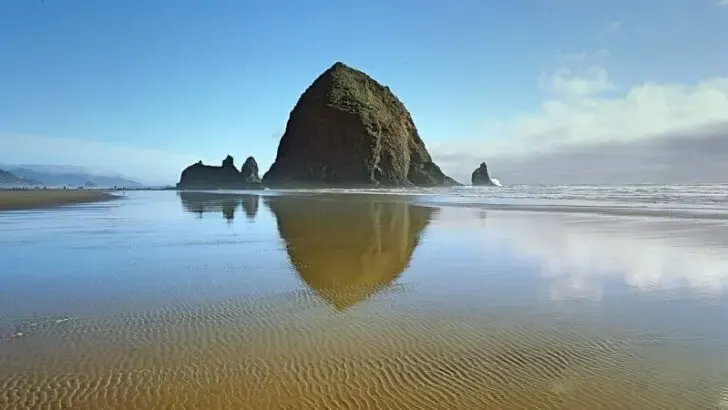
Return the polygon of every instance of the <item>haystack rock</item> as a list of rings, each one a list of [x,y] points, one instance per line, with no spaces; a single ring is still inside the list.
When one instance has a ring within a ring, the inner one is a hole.
[[[494,186],[496,185],[491,179],[489,175],[486,163],[482,162],[478,168],[473,171],[471,178],[472,185],[477,186]]]
[[[187,167],[182,173],[177,188],[182,189],[216,189],[220,188],[229,189],[256,188],[259,184],[259,181],[254,181],[252,177],[257,177],[257,172],[252,173],[252,166],[249,162],[255,163],[255,160],[251,158],[246,163],[248,167],[243,166],[245,173],[239,171],[235,168],[233,156],[228,155],[222,162],[222,166],[212,166],[204,165],[201,161]]]
[[[352,195],[340,200],[323,197],[267,196],[263,200],[275,217],[279,233],[286,246],[290,261],[302,280],[335,310],[346,310],[390,286],[408,266],[424,230],[438,210],[433,208],[421,207],[403,201],[374,199],[370,196],[362,198]]]
[[[453,179],[445,175],[432,160],[405,106],[390,90],[367,75],[338,61],[318,77],[300,98],[291,113],[279,145],[275,162],[263,178],[263,183],[270,187],[303,186],[442,186],[459,185]]]

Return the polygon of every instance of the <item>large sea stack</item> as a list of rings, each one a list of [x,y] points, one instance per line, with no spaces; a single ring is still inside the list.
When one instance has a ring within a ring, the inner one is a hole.
[[[478,168],[474,170],[471,177],[471,181],[472,185],[477,186],[495,186],[495,183],[491,179],[489,175],[486,163],[482,162]]]
[[[223,161],[221,166],[212,166],[204,165],[201,161],[189,166],[183,170],[177,188],[182,189],[232,189],[255,188],[259,186],[260,182],[257,172],[257,165],[252,157],[248,159],[239,172],[235,167],[233,158],[229,154]]]
[[[432,160],[405,106],[390,90],[367,75],[338,61],[317,78],[302,95],[293,109],[278,148],[276,160],[263,178],[264,185],[274,187],[329,186],[439,186],[458,185],[455,181],[444,174]]]

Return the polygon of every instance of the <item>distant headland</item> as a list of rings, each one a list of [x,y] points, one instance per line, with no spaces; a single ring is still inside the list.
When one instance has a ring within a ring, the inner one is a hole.
[[[337,61],[319,76],[303,93],[291,112],[284,132],[280,140],[275,161],[261,179],[258,175],[258,166],[253,157],[249,157],[239,172],[235,167],[233,159],[229,154],[220,167],[204,165],[201,161],[184,168],[177,189],[217,189],[331,187],[422,187],[455,186],[462,185],[446,175],[432,159],[406,107],[390,90],[366,74]]]

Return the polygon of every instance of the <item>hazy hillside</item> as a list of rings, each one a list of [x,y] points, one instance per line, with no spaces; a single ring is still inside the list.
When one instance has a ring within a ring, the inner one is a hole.
[[[115,175],[107,175],[95,174],[82,167],[72,166],[30,165],[11,165],[4,168],[16,176],[29,180],[39,181],[41,185],[52,186],[87,186],[106,187],[121,186],[129,188],[138,188],[144,186],[139,182],[123,176]]]
[[[0,186],[31,186],[40,185],[42,184],[38,181],[31,179],[20,177],[10,172],[0,169]]]

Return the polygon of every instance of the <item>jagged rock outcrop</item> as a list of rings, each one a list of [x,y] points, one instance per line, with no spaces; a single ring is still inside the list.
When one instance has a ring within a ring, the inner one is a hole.
[[[494,186],[496,185],[491,179],[489,175],[486,163],[482,162],[478,168],[474,170],[471,177],[471,181],[472,185],[477,186]]]
[[[243,181],[248,184],[257,184],[261,182],[261,177],[260,179],[258,165],[255,159],[250,155],[245,161],[240,170]]]
[[[247,167],[243,165],[244,172],[238,171],[235,166],[233,157],[229,155],[222,161],[222,166],[212,166],[204,165],[201,161],[187,167],[181,174],[180,180],[176,187],[179,189],[219,189],[217,188],[231,189],[256,188],[260,186],[259,179],[256,181],[254,177],[258,177],[257,172],[253,173],[253,163],[257,167],[255,160],[251,157],[246,160]]]
[[[234,164],[234,160],[232,156],[231,155],[227,155],[225,159],[222,162],[222,168],[225,169],[235,168]]]
[[[306,284],[335,309],[344,310],[358,303],[390,285],[406,269],[419,242],[421,234],[437,211],[433,208],[415,206],[401,200],[375,199],[370,196],[360,198],[355,195],[346,195],[339,198],[319,196],[310,197],[294,196],[266,196],[263,200],[275,217],[279,233],[285,244],[291,263]]]
[[[278,148],[276,160],[263,178],[263,183],[270,187],[339,185],[348,186],[427,186],[458,185],[455,181],[444,174],[432,160],[421,138],[409,113],[403,104],[390,90],[367,75],[338,61],[317,78],[302,95],[293,109]]]

